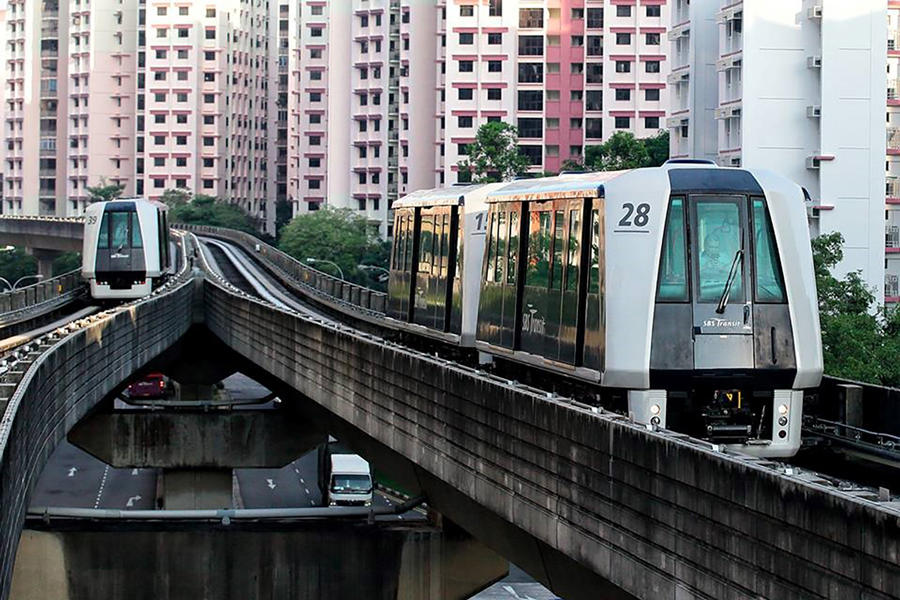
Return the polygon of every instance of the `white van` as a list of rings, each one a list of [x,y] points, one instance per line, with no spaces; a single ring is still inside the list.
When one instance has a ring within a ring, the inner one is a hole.
[[[373,498],[373,485],[369,463],[357,454],[332,454],[330,458],[330,477],[327,492],[327,506],[370,506]]]

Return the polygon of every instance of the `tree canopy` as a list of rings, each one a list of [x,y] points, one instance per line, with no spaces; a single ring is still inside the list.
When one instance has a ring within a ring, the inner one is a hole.
[[[5,278],[12,286],[19,278],[29,275],[33,275],[37,273],[37,262],[35,258],[27,254],[23,248],[16,247],[11,249],[0,248],[0,277]],[[6,286],[0,283],[0,293],[7,290]]]
[[[618,131],[600,145],[586,147],[584,165],[588,170],[605,171],[660,166],[669,158],[669,135],[667,131],[661,131],[655,136],[647,138],[638,139],[632,133],[624,131]]]
[[[370,223],[351,209],[338,209],[327,206],[319,210],[299,215],[281,229],[279,248],[304,263],[309,258],[324,261],[332,261],[338,265],[347,279],[361,284],[370,285],[378,281],[378,273],[359,269],[357,265],[364,264],[387,268],[390,255],[390,244],[380,239]],[[337,275],[337,271],[326,263],[314,265],[320,270]]]
[[[99,186],[86,187],[90,202],[111,201],[121,196],[125,188],[122,184],[107,184],[106,179],[101,177]]]
[[[183,190],[167,190],[163,195],[163,200],[170,206],[169,221],[175,223],[216,226],[234,229],[257,235],[258,231],[251,217],[238,206],[215,198],[211,196],[199,195],[191,197],[190,193]]]
[[[460,172],[470,172],[472,183],[488,183],[509,180],[526,172],[529,165],[528,158],[519,152],[518,145],[518,132],[516,127],[508,123],[500,122],[489,122],[480,126],[474,143],[467,145],[468,156],[459,163]]]
[[[822,235],[812,240],[813,254],[819,305],[825,372],[830,375],[865,382],[893,386],[900,385],[900,370],[896,358],[900,353],[900,313],[874,306],[875,297],[858,272],[851,272],[842,279],[837,278],[830,272],[843,258],[843,238],[839,232]]]
[[[54,259],[52,267],[52,275],[55,277],[81,268],[82,264],[82,260],[81,253],[77,252],[66,252]]]

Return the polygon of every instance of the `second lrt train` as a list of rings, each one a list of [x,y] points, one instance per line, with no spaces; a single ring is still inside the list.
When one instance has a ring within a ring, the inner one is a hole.
[[[419,192],[395,203],[394,240],[388,303],[389,316],[397,327],[476,349],[493,356],[563,374],[586,383],[600,399],[621,398],[637,422],[660,425],[760,456],[791,456],[799,449],[804,390],[818,386],[823,368],[814,276],[803,192],[799,186],[771,172],[714,167],[710,164],[672,162],[660,168],[576,175]]]
[[[86,208],[82,259],[82,275],[90,284],[92,298],[102,300],[135,299],[148,295],[167,273],[172,263],[166,204],[134,198],[95,203]]]

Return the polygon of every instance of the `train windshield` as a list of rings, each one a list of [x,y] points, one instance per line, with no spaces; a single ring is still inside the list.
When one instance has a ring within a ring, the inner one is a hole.
[[[755,197],[752,202],[753,208],[756,287],[757,301],[766,302],[782,303],[786,301],[785,287],[779,266],[778,257],[771,221],[764,200]]]
[[[743,302],[745,298],[743,279],[744,262],[743,257],[742,213],[740,199],[713,197],[699,197],[695,205],[695,234],[697,266],[698,301],[704,303],[719,303],[730,283],[730,289],[727,295],[731,302]]]
[[[128,248],[143,248],[143,243],[137,213],[133,211],[106,211],[103,216],[98,237],[98,248],[110,248],[117,251]]]

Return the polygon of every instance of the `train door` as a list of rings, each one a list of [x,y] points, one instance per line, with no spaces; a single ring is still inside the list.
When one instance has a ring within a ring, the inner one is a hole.
[[[449,329],[451,333],[460,334],[462,330],[462,297],[463,293],[462,280],[463,258],[464,223],[461,208],[453,205],[450,216],[450,229],[451,235],[449,240],[450,250],[449,263],[451,271],[448,282]]]
[[[521,203],[498,203],[491,207],[488,223],[488,236],[483,275],[482,291],[479,311],[480,319],[490,325],[481,329],[485,337],[480,338],[496,346],[513,349],[515,345],[519,267],[518,263],[521,222],[520,217]]]
[[[693,298],[694,352],[694,365],[695,369],[734,368],[754,368],[753,337],[753,313],[749,282],[749,235],[747,198],[742,196],[708,195],[692,195],[690,205],[691,217],[690,222],[694,288]]]
[[[604,216],[602,200],[597,198],[587,212],[588,218],[586,237],[589,247],[584,249],[582,255],[587,262],[588,268],[584,282],[586,290],[585,294],[583,352],[581,365],[599,371],[604,370],[605,328],[603,300],[605,295],[605,253]]]
[[[415,216],[413,209],[396,209],[395,213],[394,238],[391,261],[391,268],[388,292],[388,314],[393,318],[408,321],[409,317],[411,288],[411,276],[410,272],[412,264]]]
[[[528,214],[528,253],[523,294],[522,319],[520,331],[522,350],[556,361],[575,364],[576,357],[579,305],[577,301],[582,232],[582,199],[531,203]]]

